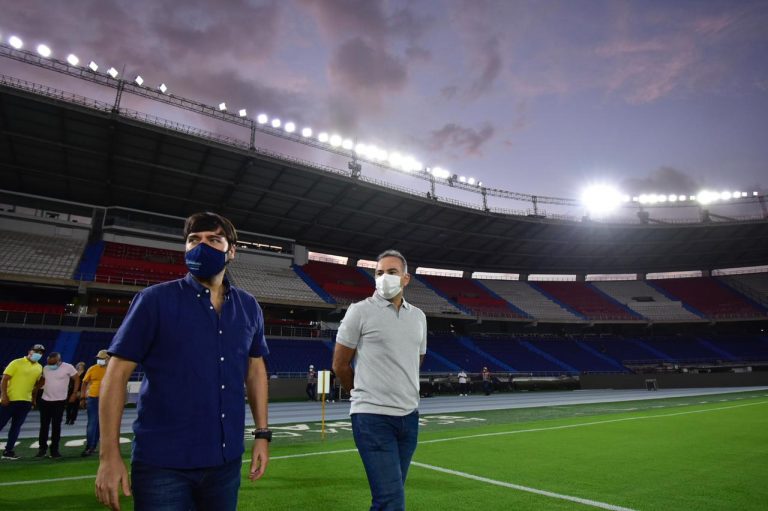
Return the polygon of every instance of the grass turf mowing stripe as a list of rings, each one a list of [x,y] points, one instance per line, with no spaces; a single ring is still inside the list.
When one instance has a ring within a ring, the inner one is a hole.
[[[467,473],[414,461],[412,460],[411,465],[427,469],[494,485],[540,495],[552,498],[574,502],[593,507],[614,511],[636,511],[632,509],[589,499],[582,498],[539,489],[492,479]]]
[[[661,414],[640,416],[572,424],[507,431],[450,437],[438,439],[424,440],[417,442],[421,444],[431,444],[458,440],[479,438],[546,431],[560,430],[614,423],[647,419],[662,418],[734,409],[764,404],[768,404],[768,401],[759,401],[757,402],[720,407]],[[339,450],[310,452],[271,457],[269,461],[297,458],[357,452],[357,449],[341,449]],[[34,480],[7,482],[0,482],[0,487],[29,484],[46,483],[80,479],[95,478],[95,475],[46,479],[48,480]],[[244,459],[243,464],[250,463],[251,459]]]

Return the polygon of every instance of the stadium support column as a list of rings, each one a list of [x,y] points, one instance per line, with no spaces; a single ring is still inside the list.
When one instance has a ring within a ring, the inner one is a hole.
[[[636,280],[641,281],[646,281],[647,279],[647,273],[637,273],[636,276]]]
[[[705,270],[701,270],[702,277],[711,277],[712,275],[712,270],[707,269]]]
[[[112,114],[118,114],[119,112],[120,105],[125,83],[122,79],[118,80],[115,102],[112,109]]]
[[[483,210],[487,212],[489,211],[487,200],[487,191],[485,187],[481,187],[481,191],[483,203]]]
[[[348,257],[347,262],[347,266],[353,267],[357,267],[357,262],[358,264],[359,259],[351,257]]]
[[[470,270],[464,270],[462,274],[462,278],[467,279],[471,279],[472,277],[472,273],[474,273]]]
[[[255,124],[252,120],[250,123],[250,144],[249,146],[250,150],[255,150],[255,146],[256,126]]]
[[[585,282],[586,280],[586,274],[582,273],[580,273],[575,275],[576,279],[576,282]]]
[[[519,281],[528,282],[529,280],[530,274],[528,273],[520,273],[518,274],[519,278]]]

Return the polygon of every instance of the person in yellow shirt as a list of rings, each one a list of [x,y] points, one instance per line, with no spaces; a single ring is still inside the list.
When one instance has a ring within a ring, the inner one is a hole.
[[[82,383],[81,403],[85,403],[87,411],[86,447],[82,454],[83,457],[91,456],[96,452],[96,448],[98,444],[100,435],[99,418],[99,399],[101,383],[104,377],[109,359],[110,358],[106,350],[100,350],[96,356],[96,364],[90,367],[85,374]]]
[[[39,362],[45,350],[44,345],[36,344],[30,348],[27,356],[16,359],[10,362],[3,373],[0,389],[2,396],[0,403],[0,432],[10,420],[11,423],[5,448],[2,455],[2,459],[15,460],[19,459],[14,450],[21,427],[25,420],[30,409],[34,406],[43,368]]]

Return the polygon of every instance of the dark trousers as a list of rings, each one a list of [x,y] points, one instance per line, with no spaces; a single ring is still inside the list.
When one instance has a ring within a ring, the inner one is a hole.
[[[131,472],[131,482],[135,511],[162,511],[236,511],[242,468],[242,460],[239,458],[219,466],[195,469],[176,469],[156,467],[133,460]]]
[[[61,425],[65,408],[67,403],[66,400],[58,401],[48,401],[41,399],[38,404],[40,415],[39,448],[42,451],[46,451],[48,446],[49,430],[52,430],[50,449],[50,453],[58,453],[61,434]]]
[[[5,451],[13,451],[20,432],[21,427],[25,420],[32,406],[31,401],[11,401],[8,406],[0,406],[0,430],[1,432],[10,420],[11,424],[8,434]]]
[[[351,415],[354,440],[364,466],[372,495],[371,511],[403,511],[405,507],[405,499],[404,486],[411,460],[417,445],[419,418],[419,412],[415,411],[405,416],[389,416],[376,414],[356,413]]]
[[[316,383],[308,383],[306,387],[306,393],[309,399],[315,401],[316,401],[317,398],[316,393]]]
[[[79,410],[79,401],[76,400],[74,403],[67,403],[66,408],[66,424],[74,424],[78,416]]]

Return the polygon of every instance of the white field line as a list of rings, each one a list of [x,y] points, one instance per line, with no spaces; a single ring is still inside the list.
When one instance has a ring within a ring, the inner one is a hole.
[[[478,434],[419,441],[418,444],[427,444],[477,438],[535,432],[559,430],[629,421],[670,417],[726,410],[764,404],[768,404],[767,400],[757,402],[700,410],[687,411],[663,414],[613,419],[566,425],[524,429],[501,432]],[[96,474],[81,476],[35,480],[4,482],[0,482],[0,487],[19,485],[45,483],[94,478]],[[304,453],[271,457],[270,461],[276,460],[309,457],[334,454],[357,452],[357,449],[343,449],[339,450],[324,451]],[[249,463],[251,459],[244,459],[243,463]]]
[[[593,507],[614,511],[634,511],[633,509],[593,500],[557,493],[539,489],[506,482],[487,478],[467,473],[412,461],[410,464],[423,468],[456,476],[498,486],[535,494],[557,499],[570,501]]]

